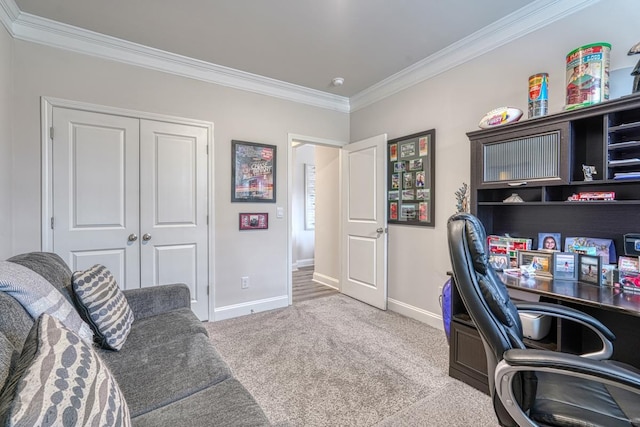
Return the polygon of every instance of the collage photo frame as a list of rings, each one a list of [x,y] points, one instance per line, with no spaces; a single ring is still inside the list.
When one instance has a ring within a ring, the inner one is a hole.
[[[435,206],[435,129],[432,129],[388,141],[388,156],[387,205],[388,223],[423,226],[435,226],[434,220]]]

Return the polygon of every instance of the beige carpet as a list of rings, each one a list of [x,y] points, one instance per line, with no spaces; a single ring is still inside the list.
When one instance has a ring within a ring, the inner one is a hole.
[[[342,295],[338,294],[319,299],[305,301],[288,308],[207,324],[213,343],[239,379],[260,404],[273,424],[288,426],[497,426],[489,397],[448,376],[448,346],[443,332],[390,311],[384,312]]]

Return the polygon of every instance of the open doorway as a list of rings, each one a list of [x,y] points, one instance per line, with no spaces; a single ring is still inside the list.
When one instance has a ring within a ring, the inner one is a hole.
[[[289,305],[309,299],[319,298],[339,292],[340,260],[340,147],[346,144],[340,142],[289,134],[289,201],[288,205],[289,239]]]

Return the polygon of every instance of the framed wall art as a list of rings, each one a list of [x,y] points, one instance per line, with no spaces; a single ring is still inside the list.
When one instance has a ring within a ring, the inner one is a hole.
[[[263,202],[276,203],[276,146],[242,141],[232,140],[232,175],[231,202]]]
[[[249,230],[268,229],[268,213],[239,213],[239,230]]]
[[[387,188],[387,202],[388,223],[434,227],[435,199],[435,129],[421,132],[388,141]]]

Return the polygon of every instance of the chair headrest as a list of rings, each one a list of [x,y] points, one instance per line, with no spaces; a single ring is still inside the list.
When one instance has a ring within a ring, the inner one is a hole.
[[[481,274],[487,274],[488,266],[488,259],[486,251],[486,232],[483,225],[478,218],[468,213],[457,213],[450,217],[448,221],[466,221],[467,225],[465,229],[469,249],[473,262],[473,266],[476,271]]]

